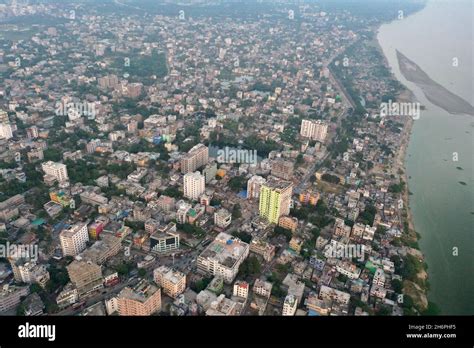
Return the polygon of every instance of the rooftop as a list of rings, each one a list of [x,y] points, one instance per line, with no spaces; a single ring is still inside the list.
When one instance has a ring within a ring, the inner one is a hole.
[[[142,279],[139,283],[132,288],[128,287],[125,288],[119,293],[118,298],[125,298],[140,302],[144,302],[159,290],[159,288],[144,279]]]
[[[202,253],[200,257],[217,259],[220,264],[230,268],[234,266],[238,259],[242,256],[249,245],[237,238],[225,233],[220,233],[216,238]]]

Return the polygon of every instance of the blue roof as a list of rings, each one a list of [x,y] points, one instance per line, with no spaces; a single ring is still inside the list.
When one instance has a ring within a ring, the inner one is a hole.
[[[247,198],[247,190],[243,190],[237,194],[239,195],[238,196],[242,198]]]

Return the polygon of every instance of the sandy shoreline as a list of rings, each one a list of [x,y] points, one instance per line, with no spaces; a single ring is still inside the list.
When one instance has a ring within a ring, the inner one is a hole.
[[[474,107],[467,101],[447,89],[433,80],[414,62],[409,59],[396,49],[396,54],[401,74],[409,81],[414,83],[421,89],[428,100],[433,104],[441,108],[451,114],[464,114],[474,116]]]

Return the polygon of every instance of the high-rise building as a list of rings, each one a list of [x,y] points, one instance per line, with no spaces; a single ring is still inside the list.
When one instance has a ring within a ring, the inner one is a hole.
[[[209,148],[202,144],[198,144],[189,150],[189,151],[181,160],[180,165],[182,174],[187,174],[185,173],[193,172],[197,169],[207,164],[209,160]]]
[[[120,316],[149,316],[161,310],[161,289],[145,280],[143,278],[134,288],[127,287],[122,290],[117,297],[118,301],[118,311]]]
[[[45,174],[55,178],[57,181],[61,182],[68,181],[68,177],[67,168],[65,164],[49,161],[48,162],[42,163],[42,169],[45,173]]]
[[[88,232],[87,223],[78,223],[62,231],[59,236],[60,241],[63,254],[63,256],[76,256],[86,248],[86,244],[89,240],[89,236]]]
[[[98,265],[90,261],[85,262],[75,260],[66,267],[71,281],[77,289],[79,296],[85,295],[89,293],[103,288],[103,282],[102,275],[101,266]]]
[[[247,198],[250,199],[259,198],[260,191],[261,185],[265,183],[266,179],[260,176],[256,175],[254,175],[248,180],[247,185]]]
[[[205,177],[198,172],[188,173],[184,175],[184,196],[192,200],[198,200],[200,196],[204,193],[205,189]]]
[[[328,129],[328,124],[320,120],[302,120],[300,132],[301,136],[322,142],[324,142],[327,135]]]
[[[270,179],[260,187],[259,212],[260,216],[264,218],[271,223],[278,224],[279,218],[285,215],[289,215],[292,192],[292,186],[291,182],[285,181],[279,181],[274,179]]]
[[[162,288],[164,293],[173,298],[177,298],[181,293],[183,293],[186,287],[186,275],[179,271],[174,270],[166,266],[162,265],[154,270],[153,274],[155,283]]]
[[[209,244],[203,252],[198,256],[197,263],[198,270],[206,274],[222,277],[226,283],[231,283],[239,271],[239,267],[249,254],[249,245],[237,238],[225,233],[220,233],[213,242]]]

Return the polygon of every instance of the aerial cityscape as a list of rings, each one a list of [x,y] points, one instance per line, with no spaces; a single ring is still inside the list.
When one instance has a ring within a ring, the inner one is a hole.
[[[0,316],[389,316],[472,315],[473,189],[472,141],[473,117],[472,32],[467,34],[467,51],[454,52],[407,41],[427,17],[445,14],[452,23],[472,19],[472,1],[459,0],[460,8],[450,15],[445,2],[413,0],[277,0],[154,0],[57,1],[37,0],[0,0]],[[433,68],[439,51],[439,60],[445,67]]]

